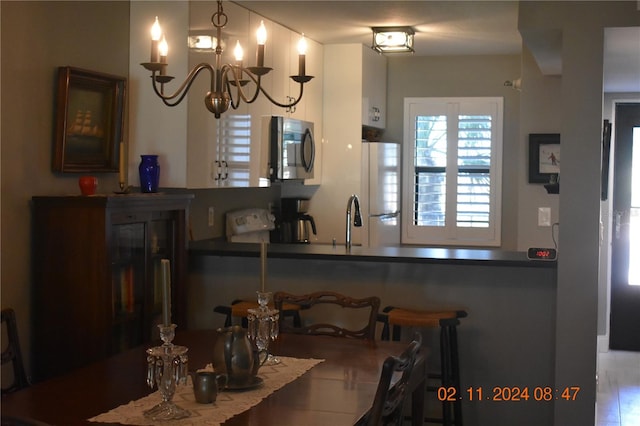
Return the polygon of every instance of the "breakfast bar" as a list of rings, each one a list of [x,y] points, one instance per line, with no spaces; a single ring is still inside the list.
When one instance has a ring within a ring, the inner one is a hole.
[[[383,306],[391,305],[422,310],[430,306],[454,306],[464,308],[468,313],[458,328],[462,403],[465,425],[511,425],[516,418],[521,425],[552,424],[555,400],[537,401],[533,398],[517,401],[499,401],[501,389],[517,389],[554,388],[557,262],[528,260],[526,252],[507,252],[498,250],[394,247],[376,249],[354,246],[349,252],[342,246],[303,244],[270,244],[268,248],[266,286],[268,291],[287,291],[293,293],[306,293],[319,290],[336,291],[356,297],[379,296]],[[231,244],[223,241],[207,240],[191,242],[189,249],[188,322],[190,328],[209,328],[223,325],[225,317],[213,311],[216,305],[229,305],[233,299],[253,298],[260,287],[260,246],[256,244]],[[437,347],[437,335],[424,334],[424,342],[431,347]],[[438,408],[437,401],[428,401],[427,410]],[[480,401],[477,397],[480,391],[483,396]]]
[[[487,264],[493,266],[508,266],[539,267],[555,269],[556,263],[552,261],[533,261],[528,259],[525,252],[509,251],[493,249],[454,248],[397,246],[379,247],[370,248],[354,245],[348,250],[342,245],[320,244],[269,244],[269,258],[288,259],[308,259],[342,261],[361,261],[411,263],[474,265]],[[222,256],[255,257],[259,251],[259,245],[254,243],[229,243],[222,240],[211,239],[191,242],[189,246],[189,251],[192,256]]]

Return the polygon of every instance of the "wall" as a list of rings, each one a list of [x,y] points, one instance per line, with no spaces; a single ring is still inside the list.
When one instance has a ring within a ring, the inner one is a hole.
[[[225,238],[225,213],[229,211],[255,207],[268,209],[269,205],[278,201],[281,193],[279,185],[266,188],[239,188],[201,189],[187,191],[196,195],[192,202],[190,213],[190,222],[193,239],[198,240],[213,238]],[[209,227],[208,222],[208,207],[214,207],[214,227]]]
[[[528,182],[528,138],[530,133],[560,133],[562,113],[560,107],[561,83],[563,79],[559,76],[548,76],[541,73],[527,46],[523,46],[522,85],[520,104],[521,119],[519,132],[517,139],[520,149],[517,161],[521,165],[517,177],[517,196],[515,206],[518,212],[518,250],[525,250],[529,247],[554,247],[552,232],[555,228],[537,226],[537,213],[538,207],[551,207],[551,223],[557,223],[559,215],[559,201],[560,195],[548,194],[542,184],[532,184]]]
[[[557,401],[554,408],[554,424],[564,426],[592,424],[595,414],[596,378],[595,380],[599,260],[600,210],[600,165],[603,83],[603,28],[609,26],[636,26],[640,19],[637,2],[612,2],[521,2],[519,10],[519,30],[542,35],[559,30],[562,36],[561,52],[562,77],[558,98],[554,97],[559,106],[562,155],[561,193],[559,199],[559,221],[561,225],[559,240],[558,285],[556,303],[556,341],[555,386],[581,386],[581,399],[569,402]],[[538,120],[538,116],[522,115],[520,124],[523,129],[532,128]],[[543,93],[529,93],[532,99],[548,105]]]
[[[186,39],[188,32],[189,13],[188,2],[178,1],[132,1],[130,5],[130,47],[128,72],[130,88],[129,93],[131,117],[135,117],[131,122],[129,136],[127,167],[130,185],[139,186],[138,165],[142,154],[157,154],[161,169],[160,187],[186,188],[187,150],[187,112],[186,101],[170,109],[157,97],[152,89],[150,79],[151,72],[142,67],[140,63],[149,61],[151,41],[150,29],[157,15],[169,46],[167,74],[177,77],[172,83],[167,85],[166,94],[172,94],[181,83],[188,70]]]
[[[51,171],[54,107],[57,67],[66,65],[124,76],[128,75],[129,41],[128,27],[129,17],[129,3],[120,1],[88,2],[12,2],[2,1],[1,6],[1,67],[2,107],[1,128],[1,219],[2,223],[1,250],[1,283],[2,307],[12,306],[16,311],[24,354],[29,354],[30,342],[30,225],[30,200],[33,195],[79,194],[76,174],[55,174]],[[118,188],[118,174],[96,174],[99,180],[98,193],[110,192]]]
[[[502,237],[502,249],[515,250],[518,245],[518,218],[519,212],[517,208],[518,190],[517,182],[522,169],[521,154],[521,146],[519,142],[520,102],[520,92],[504,86],[504,81],[517,79],[521,74],[521,59],[519,55],[481,56],[457,57],[453,56],[431,57],[395,56],[389,55],[387,83],[387,123],[385,137],[391,140],[403,141],[403,103],[405,97],[504,96],[503,188]],[[468,70],[474,70],[471,75]]]

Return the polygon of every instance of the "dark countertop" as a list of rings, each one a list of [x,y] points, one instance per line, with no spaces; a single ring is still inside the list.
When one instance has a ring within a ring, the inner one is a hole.
[[[333,246],[329,244],[269,244],[267,253],[269,258],[294,259],[314,259],[318,260],[417,263],[500,266],[535,267],[556,268],[557,261],[534,261],[527,259],[526,252],[508,251],[493,249],[412,247],[408,246],[372,248],[353,246],[349,253],[343,245]],[[230,243],[220,240],[210,239],[190,242],[189,247],[189,253],[193,256],[215,256],[260,257],[260,243]]]

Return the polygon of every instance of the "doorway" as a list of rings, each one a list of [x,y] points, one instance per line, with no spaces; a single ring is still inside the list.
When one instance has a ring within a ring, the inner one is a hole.
[[[615,109],[615,139],[613,189],[613,211],[611,261],[611,287],[609,348],[618,350],[640,351],[640,103],[617,103]]]

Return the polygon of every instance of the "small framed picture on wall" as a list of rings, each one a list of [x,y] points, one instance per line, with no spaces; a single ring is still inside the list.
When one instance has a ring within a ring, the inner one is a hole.
[[[545,183],[556,182],[560,173],[561,156],[560,153],[560,134],[529,134],[529,183]]]

